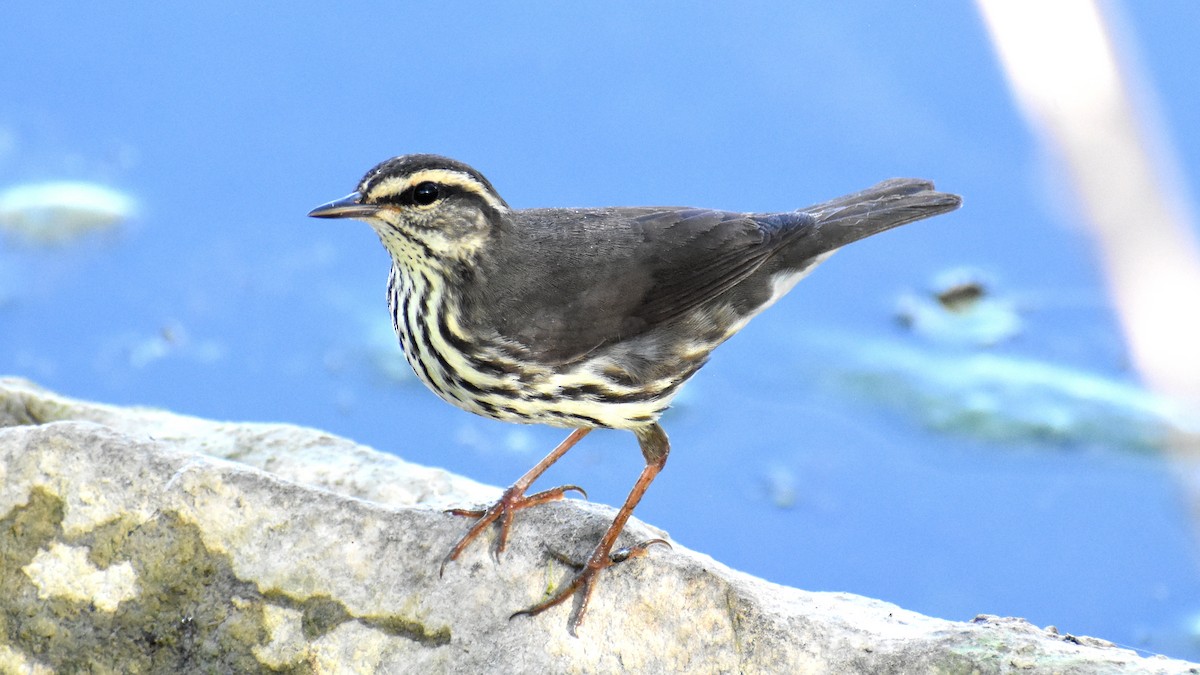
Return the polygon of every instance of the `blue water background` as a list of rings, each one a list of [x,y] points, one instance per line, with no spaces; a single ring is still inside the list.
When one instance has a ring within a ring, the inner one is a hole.
[[[827,330],[872,340],[912,340],[892,320],[895,298],[948,268],[967,264],[986,270],[1001,291],[1029,300],[1022,335],[993,351],[1042,360],[1134,384],[1125,348],[1067,183],[1015,108],[979,17],[970,3],[784,2],[722,6],[691,3],[344,3],[26,3],[4,10],[0,32],[0,188],[30,181],[77,178],[112,186],[139,200],[139,214],[121,231],[50,249],[0,242],[0,373],[26,376],[63,394],[121,404],[147,404],[205,417],[307,424],[495,485],[509,484],[564,435],[561,430],[500,424],[451,408],[410,378],[399,377],[383,294],[388,259],[367,225],[306,219],[310,207],[345,194],[374,162],[406,152],[441,152],[479,167],[515,207],[678,204],[758,211],[791,210],[895,176],[927,177],[966,197],[962,211],[879,236],[841,252],[714,355],[665,420],[674,453],[636,514],[684,543],[746,572],[805,589],[855,592],[951,620],[1005,614],[1178,657],[1200,659],[1197,547],[1182,491],[1163,453],[1100,439],[997,440],[933,430],[916,415],[826,383],[840,357],[805,347]],[[1123,9],[1185,177],[1200,176],[1199,3],[1131,3]],[[620,504],[642,463],[630,433],[594,433],[543,480],[583,484],[595,501]]]

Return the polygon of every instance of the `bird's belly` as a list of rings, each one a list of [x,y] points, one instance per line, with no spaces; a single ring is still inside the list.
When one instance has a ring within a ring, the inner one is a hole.
[[[444,400],[462,409],[496,420],[571,428],[587,427],[638,428],[656,421],[669,406],[680,386],[695,371],[679,372],[645,382],[618,381],[611,375],[619,369],[602,357],[583,362],[564,369],[532,364],[521,365],[521,371],[500,375],[475,369],[467,356],[461,353],[431,352],[410,341],[405,347],[406,357],[420,379]]]
[[[710,330],[710,339],[677,341],[648,334],[598,348],[592,353],[566,364],[541,362],[528,348],[495,335],[466,330],[459,321],[455,305],[447,302],[438,287],[419,277],[411,279],[393,275],[389,290],[394,326],[407,360],[420,379],[444,400],[468,411],[498,420],[573,428],[586,427],[639,428],[655,422],[667,408],[681,385],[703,365],[712,349],[728,335],[724,330]]]

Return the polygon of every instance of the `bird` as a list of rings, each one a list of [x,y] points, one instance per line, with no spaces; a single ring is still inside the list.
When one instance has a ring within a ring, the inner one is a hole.
[[[359,219],[370,225],[392,258],[386,298],[400,347],[419,379],[447,403],[495,420],[570,428],[568,437],[484,509],[452,509],[450,513],[476,520],[442,560],[440,573],[489,527],[498,528],[493,554],[500,558],[517,511],[585,490],[570,484],[527,494],[536,479],[594,428],[631,430],[646,463],[614,519],[572,579],[543,600],[509,616],[536,615],[579,595],[567,627],[576,636],[602,571],[666,542],[654,539],[613,551],[625,524],[666,461],[671,446],[659,420],[681,388],[708,360],[712,351],[777,300],[840,247],[888,229],[958,209],[962,197],[935,191],[931,181],[894,178],[852,194],[790,212],[752,213],[685,207],[511,208],[483,174],[465,163],[436,154],[406,154],[383,161],[368,171],[349,195],[314,208],[309,217]]]

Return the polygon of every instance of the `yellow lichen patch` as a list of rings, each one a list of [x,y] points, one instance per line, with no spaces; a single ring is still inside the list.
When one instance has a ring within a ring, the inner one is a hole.
[[[263,625],[269,636],[269,643],[252,646],[252,651],[259,662],[271,668],[283,670],[302,661],[308,653],[308,645],[303,633],[302,626],[303,613],[301,610],[264,603],[262,607]]]
[[[54,597],[90,602],[98,609],[114,613],[121,601],[137,598],[136,574],[128,561],[115,564],[103,570],[96,567],[88,560],[89,550],[85,547],[74,547],[52,542],[48,549],[39,550],[30,563],[21,568],[38,589],[39,597],[43,599]]]
[[[54,671],[50,668],[34,661],[8,645],[0,644],[0,673],[20,673],[26,675],[52,675]]]

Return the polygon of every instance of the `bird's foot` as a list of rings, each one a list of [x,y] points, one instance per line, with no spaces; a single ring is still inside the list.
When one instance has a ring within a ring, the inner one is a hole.
[[[610,552],[606,542],[602,540],[585,564],[581,565],[558,552],[550,551],[552,557],[579,570],[571,580],[548,599],[510,615],[510,619],[520,616],[534,616],[571,598],[578,592],[582,594],[577,608],[569,621],[569,631],[572,636],[577,636],[576,630],[583,621],[600,572],[604,569],[632,558],[645,555],[649,547],[655,544],[661,544],[670,548],[669,542],[656,538]]]
[[[497,560],[506,547],[515,512],[528,507],[563,498],[568,491],[578,491],[586,500],[587,494],[581,487],[573,485],[564,485],[530,495],[524,495],[524,486],[514,485],[508,488],[497,501],[487,508],[481,510],[459,509],[449,509],[446,513],[478,519],[468,531],[452,548],[443,560],[438,575],[443,573],[447,563],[457,559],[470,543],[492,524],[498,522],[500,531],[492,554]]]

